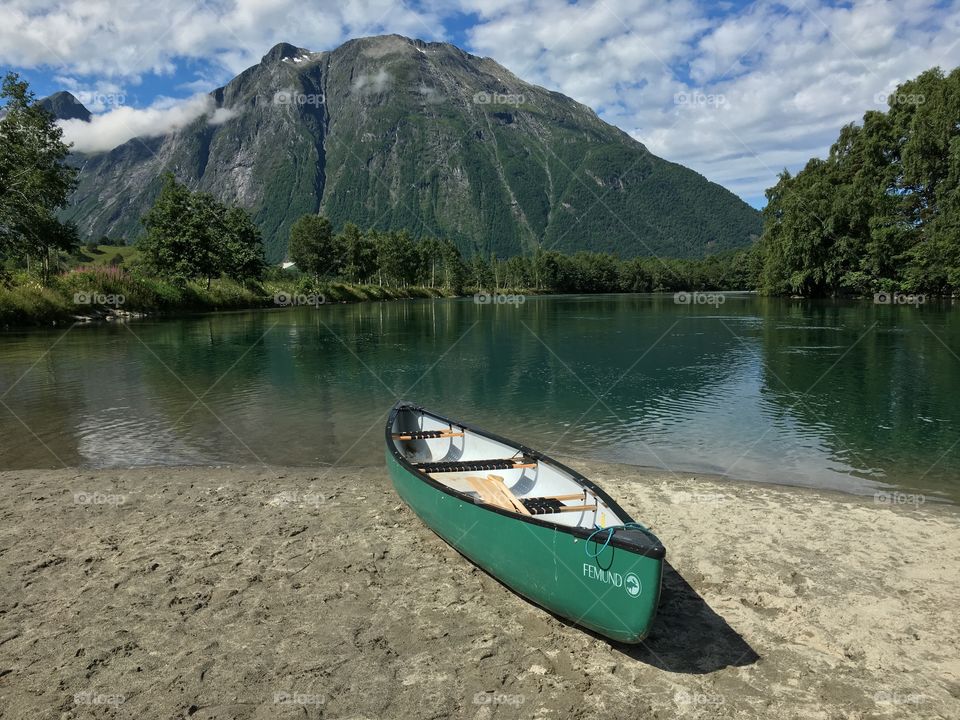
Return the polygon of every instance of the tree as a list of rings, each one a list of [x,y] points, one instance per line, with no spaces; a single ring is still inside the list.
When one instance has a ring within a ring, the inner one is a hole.
[[[354,223],[346,223],[342,232],[338,237],[336,245],[341,248],[344,254],[342,266],[342,274],[348,281],[356,283],[368,283],[376,270],[376,250],[372,236],[363,234]]]
[[[254,279],[258,280],[262,277],[266,267],[263,252],[262,236],[259,228],[254,222],[249,213],[238,207],[226,208],[221,206],[219,209],[222,216],[223,235],[221,240],[223,249],[220,271],[228,276],[238,280]]]
[[[475,254],[472,260],[470,270],[471,279],[477,290],[489,289],[493,290],[494,277],[492,269],[488,261],[480,254]]]
[[[462,295],[467,276],[467,271],[458,248],[451,240],[447,239],[441,242],[441,254],[443,262],[444,282],[445,288],[454,295]]]
[[[505,266],[505,285],[510,288],[519,289],[530,287],[531,281],[528,259],[522,256],[513,256],[506,261]]]
[[[56,211],[65,205],[76,180],[76,171],[63,163],[69,153],[69,147],[62,139],[62,129],[56,125],[54,117],[37,102],[27,83],[15,73],[8,73],[3,80],[0,96],[5,102],[5,113],[0,122],[0,256],[40,256],[44,282],[48,281],[51,251],[74,249],[79,244],[75,228],[61,224],[56,217]]]
[[[795,177],[785,171],[767,192],[763,234],[757,251],[762,263],[761,285],[768,292],[810,295],[865,294],[876,290],[945,293],[960,290],[960,77],[960,67],[946,76],[936,67],[899,86],[891,95],[887,112],[867,111],[862,124],[843,127],[826,160],[813,158]]]
[[[417,273],[418,254],[416,246],[408,232],[404,231],[382,234],[378,235],[377,258],[377,263],[383,278],[392,286],[397,287],[411,286],[415,281]]]
[[[444,265],[443,250],[443,244],[437,238],[428,237],[420,240],[417,244],[418,260],[418,282],[431,288],[436,288],[438,279],[438,272]]]
[[[308,214],[300,217],[291,228],[288,252],[290,258],[303,272],[313,275],[316,279],[334,277],[339,273],[342,259],[339,244],[333,234],[331,225],[328,219],[320,215]]]
[[[192,192],[168,173],[165,177],[163,186],[154,205],[142,219],[147,234],[138,242],[146,265],[158,274],[185,279],[205,279],[208,289],[212,278],[224,275],[239,280],[261,277],[264,269],[263,253],[260,232],[246,211],[240,208],[224,206],[207,193]]]

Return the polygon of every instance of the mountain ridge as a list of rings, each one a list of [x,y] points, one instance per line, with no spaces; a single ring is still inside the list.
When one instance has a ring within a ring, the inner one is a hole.
[[[136,138],[106,152],[73,157],[80,170],[78,187],[65,214],[86,234],[134,240],[140,232],[139,219],[155,198],[163,169],[169,169],[184,183],[250,209],[263,231],[269,261],[283,259],[290,225],[303,213],[323,212],[338,227],[348,221],[380,229],[408,229],[413,235],[450,237],[463,251],[507,256],[543,248],[610,251],[622,256],[653,255],[696,257],[749,244],[760,231],[759,213],[733,194],[691,170],[657,157],[624,131],[601,120],[592,109],[560,93],[527,83],[493,60],[472,55],[453,45],[389,35],[348,40],[334,50],[316,52],[279,42],[259,62],[209,94],[217,108],[228,108],[234,116],[214,126],[206,115],[172,134],[154,138]]]

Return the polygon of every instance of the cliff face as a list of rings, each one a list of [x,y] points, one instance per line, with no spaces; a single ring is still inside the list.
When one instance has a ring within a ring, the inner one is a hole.
[[[86,234],[134,240],[140,232],[140,218],[153,202],[165,170],[173,171],[181,181],[251,210],[262,228],[269,261],[284,257],[290,225],[303,213],[323,212],[337,227],[350,220],[365,228],[407,229],[416,236],[450,237],[467,255],[476,251],[504,256],[532,251],[535,247],[613,251],[623,255],[692,257],[747,244],[760,227],[759,214],[731,193],[690,170],[654,156],[624,132],[601,121],[592,110],[564,96],[524,82],[490,59],[474,57],[451,45],[386,36],[350,40],[334,51],[315,53],[283,43],[211,96],[229,119],[212,125],[208,116],[161,138],[134,139],[108,152],[74,158],[81,168],[79,185],[67,214]]]

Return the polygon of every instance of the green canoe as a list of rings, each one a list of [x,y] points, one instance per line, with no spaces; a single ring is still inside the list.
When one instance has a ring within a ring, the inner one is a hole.
[[[574,471],[540,453],[490,433],[444,417],[404,401],[393,407],[386,426],[386,463],[396,491],[427,526],[468,559],[519,594],[555,614],[619,642],[637,643],[649,633],[658,604],[665,549],[655,535],[634,521],[604,491]]]

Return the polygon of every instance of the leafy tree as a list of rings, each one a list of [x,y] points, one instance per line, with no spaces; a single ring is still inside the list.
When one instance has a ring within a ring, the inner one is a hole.
[[[444,266],[443,245],[438,239],[431,237],[421,239],[417,244],[418,260],[418,282],[432,288],[436,287],[439,277],[439,273]]]
[[[228,276],[238,280],[259,279],[263,276],[266,266],[264,259],[261,231],[248,212],[238,207],[226,208],[222,206],[217,208],[222,218],[222,244],[223,252],[221,256],[220,271]]]
[[[333,234],[332,227],[328,219],[320,215],[309,214],[301,216],[292,226],[290,232],[289,257],[303,272],[313,275],[317,279],[324,277],[334,277],[341,271],[342,253],[339,244]]]
[[[475,254],[471,262],[470,272],[471,280],[478,290],[487,289],[492,289],[494,284],[494,277],[492,269],[489,262],[480,254]]]
[[[417,246],[406,231],[399,232],[375,233],[374,238],[379,281],[381,285],[385,283],[390,286],[397,287],[412,286],[417,279],[420,257]]]
[[[73,249],[79,244],[75,227],[61,224],[56,217],[56,211],[65,205],[76,181],[76,171],[62,163],[69,154],[69,147],[62,139],[62,129],[55,124],[54,117],[37,102],[27,83],[15,73],[8,73],[3,80],[0,96],[5,102],[5,113],[0,121],[0,256],[38,256],[41,261],[44,282],[49,278],[50,256],[53,251]]]
[[[347,223],[338,238],[336,243],[342,250],[344,254],[342,266],[342,274],[348,281],[356,283],[367,283],[376,271],[376,250],[372,236],[363,234],[355,224]]]
[[[844,126],[825,160],[813,159],[795,177],[784,171],[775,186],[767,191],[768,203],[763,213],[764,229],[759,248],[761,287],[768,292],[810,295],[862,294],[877,290],[944,293],[960,291],[960,95],[960,67],[946,76],[936,67],[899,86],[891,96],[887,112],[866,112],[862,125]]]
[[[504,274],[504,281],[506,286],[512,288],[526,288],[531,286],[531,276],[528,258],[521,256],[514,256],[505,261]]]
[[[260,232],[248,214],[240,208],[230,208],[218,202],[209,194],[191,191],[185,186],[177,182],[172,174],[167,174],[156,202],[143,218],[146,234],[139,243],[145,264],[157,274],[185,279],[205,279],[208,287],[212,278],[224,275],[240,280],[261,277],[264,269]]]
[[[456,295],[462,294],[467,277],[467,270],[457,247],[451,240],[442,240],[441,245],[441,253],[443,261],[444,285],[448,291]]]

